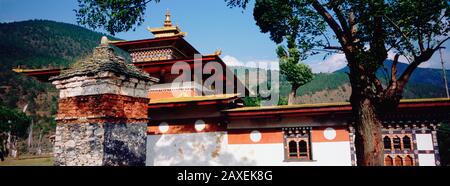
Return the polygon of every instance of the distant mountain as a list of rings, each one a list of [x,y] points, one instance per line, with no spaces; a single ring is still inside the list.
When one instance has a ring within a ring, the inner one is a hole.
[[[422,68],[418,67],[413,73],[411,77],[410,78],[410,82],[424,84],[431,85],[439,87],[443,87],[444,85],[443,73],[442,69]],[[392,60],[386,60],[383,67],[378,70],[377,72],[377,76],[383,78],[390,77],[391,70],[392,64]],[[397,66],[397,77],[406,70],[408,64],[402,63],[398,63]],[[349,72],[348,66],[343,68],[336,71],[334,72]],[[449,80],[450,78],[450,70],[446,70],[447,80]],[[450,82],[448,82],[448,85],[450,85]]]
[[[311,82],[301,87],[297,91],[297,103],[312,103],[339,102],[348,101],[351,94],[351,88],[348,76],[345,72],[348,72],[348,66],[331,73],[317,73]],[[423,98],[446,97],[445,88],[442,74],[442,70],[438,69],[421,68],[417,68],[410,79],[404,92],[404,98]],[[390,68],[392,65],[392,61],[385,61],[386,68],[381,68],[377,71],[377,75],[385,84],[387,79],[390,75]],[[280,81],[280,96],[286,98],[291,87],[282,75]],[[407,68],[407,64],[399,63],[397,69],[397,76]],[[251,72],[256,72],[257,69],[253,68],[237,67],[230,67],[233,69],[246,69]],[[450,79],[450,71],[447,69],[447,79]],[[243,81],[244,77],[241,75],[237,77]],[[254,89],[256,87],[250,87]]]

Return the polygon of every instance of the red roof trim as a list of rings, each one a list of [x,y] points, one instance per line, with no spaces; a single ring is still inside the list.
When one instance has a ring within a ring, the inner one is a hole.
[[[120,46],[133,45],[137,44],[150,43],[163,41],[172,40],[176,40],[181,39],[183,38],[179,36],[176,36],[172,37],[157,38],[147,39],[138,40],[128,41],[114,43],[110,43],[113,45],[120,48]]]
[[[149,104],[147,108],[151,109],[155,109],[171,107],[178,107],[193,106],[198,105],[196,106],[212,105],[223,104],[227,104],[236,99],[237,99],[236,97],[232,97],[225,100],[220,100],[212,101],[206,100],[208,101],[191,101],[176,103],[167,103],[153,104]]]

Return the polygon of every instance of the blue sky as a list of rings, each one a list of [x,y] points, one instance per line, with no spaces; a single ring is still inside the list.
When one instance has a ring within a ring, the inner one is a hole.
[[[270,61],[277,61],[275,53],[276,44],[269,39],[269,35],[261,33],[256,25],[252,15],[253,3],[244,11],[237,8],[228,8],[223,0],[163,0],[159,3],[152,2],[148,5],[145,17],[145,22],[134,31],[129,31],[125,33],[119,33],[115,36],[127,40],[133,40],[151,38],[152,34],[147,31],[146,27],[158,27],[162,26],[166,9],[170,9],[172,16],[172,21],[176,24],[180,26],[182,30],[188,33],[186,39],[203,54],[208,54],[212,53],[217,49],[222,49],[222,57],[228,64],[245,64],[249,62]],[[76,24],[76,19],[74,10],[78,5],[76,0],[0,0],[0,22],[22,21],[32,19],[44,19]],[[324,60],[322,55],[307,59],[306,63],[310,65],[315,72],[331,72],[345,66],[345,57],[341,55],[334,55]],[[434,55],[430,63],[422,65],[422,67],[429,67],[440,68],[439,55]],[[444,59],[450,59],[450,42],[446,43],[447,48],[444,52]],[[450,69],[450,60],[446,66]]]

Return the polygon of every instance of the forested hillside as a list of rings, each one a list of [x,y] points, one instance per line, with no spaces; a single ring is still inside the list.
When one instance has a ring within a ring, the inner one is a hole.
[[[33,120],[33,147],[30,151],[34,151],[39,145],[43,146],[43,150],[51,150],[48,141],[48,136],[52,134],[55,125],[54,118],[56,111],[57,93],[55,88],[48,84],[38,82],[32,78],[22,76],[10,70],[19,66],[22,68],[52,68],[56,67],[67,66],[79,58],[87,54],[99,43],[100,39],[103,34],[92,31],[75,25],[51,21],[37,20],[30,21],[8,23],[0,23],[0,100],[2,104],[10,108],[14,108],[21,111],[26,107],[25,111]],[[18,149],[24,151],[26,149]]]

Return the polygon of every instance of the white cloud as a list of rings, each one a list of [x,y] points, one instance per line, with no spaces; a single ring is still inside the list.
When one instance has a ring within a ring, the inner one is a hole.
[[[229,66],[244,66],[244,64],[234,57],[229,55],[225,55],[222,59],[228,67]]]
[[[331,73],[337,70],[344,68],[347,64],[346,58],[344,54],[333,54],[324,60],[318,59],[311,59],[306,62],[311,68],[314,73],[318,73],[322,72],[327,73]],[[261,60],[241,61],[234,57],[230,55],[226,55],[221,59],[229,66],[235,66],[258,67],[265,69],[279,69],[278,61],[274,60]],[[423,63],[418,67],[425,68],[435,68],[440,69],[442,68],[441,63],[440,56],[439,52],[436,52],[429,61]],[[445,68],[450,70],[450,51],[448,48],[442,51],[442,57],[444,61]],[[408,60],[404,56],[400,56],[399,62],[408,64]],[[389,50],[388,55],[388,59],[393,60],[395,53]]]
[[[314,61],[309,62],[308,64],[311,68],[313,73],[320,73],[318,72],[330,73],[345,67],[347,64],[346,58],[344,54],[332,54],[332,55],[326,58],[325,60],[321,61],[316,60]]]
[[[278,70],[279,68],[278,61],[270,60],[257,60],[245,61],[241,61],[234,57],[229,55],[225,55],[222,59],[228,67],[229,66],[242,66],[247,67],[267,69],[271,69]]]

